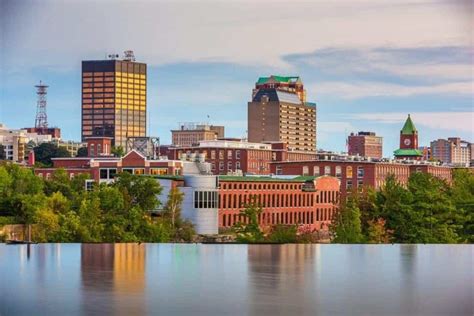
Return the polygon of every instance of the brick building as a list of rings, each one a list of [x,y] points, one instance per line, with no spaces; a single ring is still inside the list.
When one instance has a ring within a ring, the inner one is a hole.
[[[448,164],[459,166],[469,166],[472,159],[472,152],[474,148],[471,143],[460,139],[459,137],[453,137],[446,139],[439,139],[431,142],[430,146],[431,150],[432,158],[441,162]]]
[[[348,138],[348,155],[358,155],[364,157],[380,159],[383,158],[382,137],[378,136],[373,132],[363,132],[361,131],[356,134],[351,133]]]
[[[149,159],[139,152],[135,150],[130,151],[123,157],[114,157],[110,155],[110,146],[112,139],[109,137],[91,137],[87,139],[88,157],[60,158],[52,158],[53,164],[53,168],[35,168],[35,174],[41,177],[49,178],[56,169],[63,168],[71,178],[80,174],[87,174],[91,177],[88,183],[97,182],[111,182],[117,173],[124,172],[128,172],[139,175],[180,175],[184,172],[186,162],[182,161],[158,160]]]
[[[160,155],[166,156],[171,160],[178,160],[182,158],[183,154],[203,154],[206,162],[210,162],[213,174],[219,174],[224,175],[233,172],[240,172],[244,174],[270,174],[270,167],[269,163],[273,161],[287,161],[310,160],[316,159],[317,154],[299,151],[290,151],[285,143],[254,143],[232,140],[218,140],[216,141],[201,141],[199,146],[182,147],[164,146],[160,146]]]
[[[194,146],[198,145],[200,141],[217,140],[225,137],[225,126],[216,126],[203,123],[181,123],[178,130],[171,130],[172,136],[172,145],[177,147],[190,146]]]
[[[433,175],[451,182],[452,171],[450,167],[418,163],[419,164],[410,164],[391,162],[382,162],[339,160],[318,160],[316,161],[273,162],[271,164],[271,172],[277,175],[301,175],[306,176],[311,175],[315,176],[328,175],[338,178],[341,182],[341,194],[345,196],[352,188],[359,188],[363,186],[368,186],[377,189],[381,188],[389,174],[394,174],[398,181],[403,184],[407,183],[409,177],[412,172],[427,172]]]
[[[261,177],[245,177],[219,176],[219,228],[230,228],[236,223],[243,220],[239,213],[254,196],[262,207],[263,211],[257,218],[262,227],[270,226],[278,224],[296,225],[309,225],[313,230],[327,229],[337,209],[336,205],[339,200],[339,180],[333,177],[324,176],[320,177],[299,177],[287,178]]]

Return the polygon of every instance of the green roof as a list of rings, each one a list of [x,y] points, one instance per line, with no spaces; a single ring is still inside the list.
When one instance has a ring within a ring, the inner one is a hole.
[[[408,114],[408,117],[401,131],[401,134],[406,135],[411,135],[415,133],[417,131],[415,126],[412,120],[411,119],[410,114]]]
[[[276,81],[280,82],[284,82],[286,83],[291,81],[292,80],[297,80],[300,78],[297,76],[280,76],[272,75],[269,77],[259,77],[257,84],[263,84],[267,82],[272,76]]]
[[[219,176],[219,179],[223,181],[233,181],[240,182],[238,181],[253,182],[301,182],[312,181],[317,177],[311,176],[299,176],[292,178],[277,178],[265,176],[231,176],[221,175],[223,176]]]
[[[423,156],[422,151],[417,149],[398,149],[394,151],[394,155],[397,157],[398,156]]]

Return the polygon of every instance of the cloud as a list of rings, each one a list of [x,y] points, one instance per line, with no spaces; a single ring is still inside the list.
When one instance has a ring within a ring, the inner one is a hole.
[[[420,125],[434,129],[438,129],[463,132],[468,132],[474,139],[474,112],[416,112],[411,114],[411,116],[416,125]],[[374,121],[381,123],[392,124],[398,124],[401,126],[407,117],[407,113],[363,113],[350,115],[351,119]]]
[[[311,87],[317,94],[324,95],[329,95],[344,99],[356,99],[368,97],[378,97],[382,96],[401,97],[428,94],[437,95],[444,94],[457,95],[461,94],[466,95],[470,95],[474,92],[473,82],[469,81],[463,82],[458,82],[434,85],[418,86],[412,86],[397,84],[393,84],[381,82],[357,82],[351,83],[339,81],[333,82],[321,82]]]
[[[11,71],[34,66],[71,67],[84,59],[100,59],[108,53],[134,49],[139,60],[155,65],[188,62],[226,62],[266,67],[273,69],[291,69],[291,64],[284,59],[285,55],[306,53],[329,47],[367,48],[380,47],[391,47],[402,48],[440,46],[469,46],[472,40],[471,12],[447,1],[399,1],[394,5],[392,1],[331,1],[331,3],[308,1],[277,2],[273,1],[59,1],[30,1],[4,0],[1,5],[2,48],[5,68]]]

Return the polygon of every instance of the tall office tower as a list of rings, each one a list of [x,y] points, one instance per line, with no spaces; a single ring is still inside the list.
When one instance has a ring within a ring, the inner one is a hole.
[[[287,144],[289,150],[315,152],[316,150],[316,104],[303,101],[301,91],[290,88],[286,85],[282,86],[274,85],[273,88],[266,86],[259,88],[259,82],[257,82],[253,94],[252,101],[248,103],[248,138],[249,142],[283,142]],[[304,87],[299,77],[283,77],[286,78],[298,78],[299,89]]]
[[[136,62],[132,51],[126,51],[123,59],[117,59],[119,55],[109,55],[109,60],[82,61],[82,141],[91,136],[102,136],[111,137],[114,146],[126,147],[127,137],[146,137],[146,96],[147,64]]]
[[[358,155],[363,157],[374,158],[378,159],[382,158],[383,153],[382,146],[382,137],[378,136],[373,132],[362,132],[362,131],[355,134],[351,133],[348,138],[348,155]]]
[[[306,102],[306,91],[300,77],[296,76],[282,76],[272,75],[268,77],[261,77],[258,79],[252,92],[252,98],[254,98],[256,94],[260,89],[275,88],[279,90],[297,94],[299,99],[303,102]]]

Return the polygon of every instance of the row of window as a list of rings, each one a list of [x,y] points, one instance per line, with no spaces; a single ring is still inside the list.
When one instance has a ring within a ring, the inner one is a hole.
[[[195,191],[194,194],[194,209],[211,208],[218,208],[218,192],[216,191]]]
[[[286,225],[305,224],[314,224],[323,221],[329,221],[333,219],[336,211],[336,208],[318,208],[314,211],[285,212],[264,212],[258,215],[258,223],[261,225],[273,225],[282,224]],[[240,214],[222,214],[222,220],[221,222],[223,227],[231,227],[240,222],[244,223],[248,223],[248,219]]]
[[[234,209],[241,208],[253,201],[254,201],[262,207],[264,208],[269,207],[269,208],[292,207],[302,207],[313,206],[314,204],[313,194],[306,194],[297,193],[293,194],[259,194],[245,195],[223,194],[221,197],[221,203],[220,207],[223,209]]]
[[[101,180],[109,180],[114,179],[117,173],[117,168],[100,168],[99,171],[99,176]],[[168,168],[164,167],[160,167],[162,168],[150,168],[148,174],[153,175],[167,175],[168,173]],[[137,175],[141,175],[145,174],[145,169],[143,168],[122,168],[122,172],[126,172]]]

